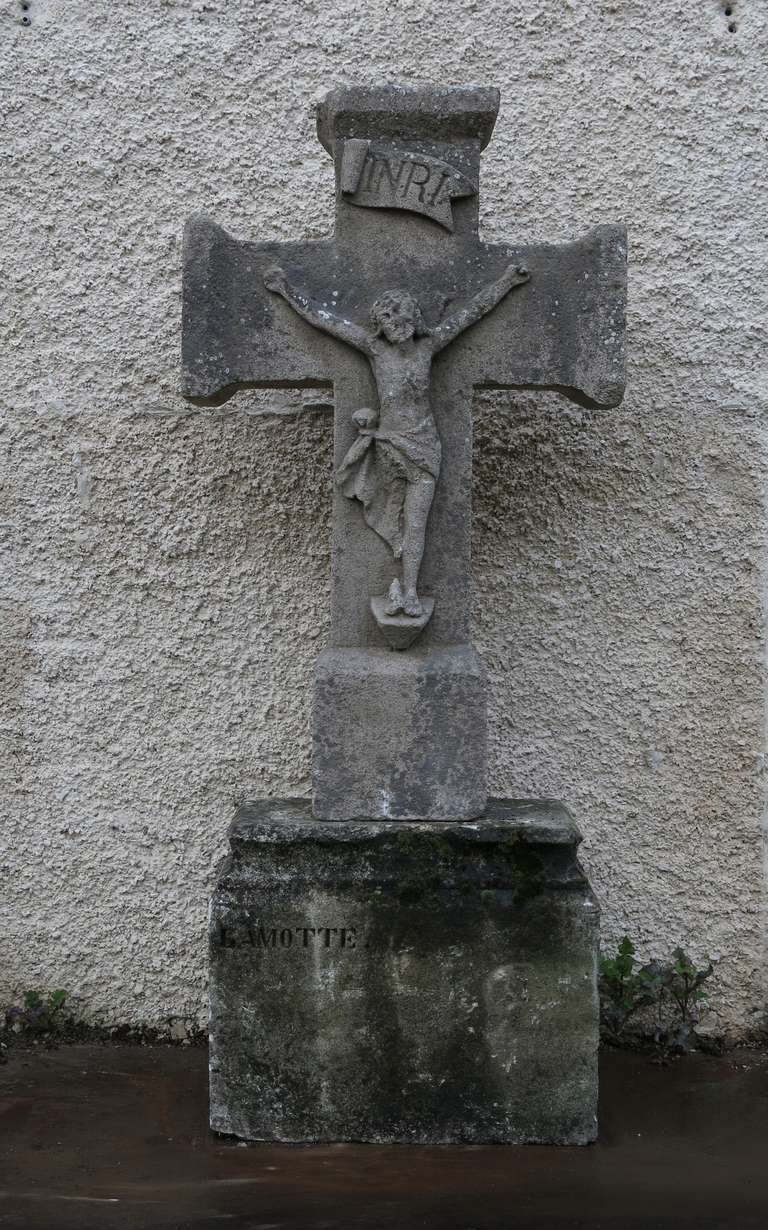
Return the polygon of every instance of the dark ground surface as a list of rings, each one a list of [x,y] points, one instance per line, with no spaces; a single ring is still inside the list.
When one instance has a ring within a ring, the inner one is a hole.
[[[306,1146],[240,1145],[207,1132],[207,1054],[203,1048],[73,1045],[54,1050],[14,1051],[0,1073],[0,1226],[5,1230],[199,1230],[222,1227],[237,1230],[503,1230],[514,1226],[559,1230],[645,1230],[661,1228],[768,1230],[768,1052],[737,1051],[720,1058],[695,1055],[658,1068],[644,1055],[608,1051],[602,1061],[601,1142],[588,1148],[510,1147]]]

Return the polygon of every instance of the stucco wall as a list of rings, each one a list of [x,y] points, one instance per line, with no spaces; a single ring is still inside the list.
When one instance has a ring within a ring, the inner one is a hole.
[[[677,941],[716,958],[718,1023],[737,1032],[760,1021],[765,1001],[763,847],[765,471],[764,276],[764,144],[768,9],[756,0],[696,0],[447,0],[310,3],[159,0],[0,0],[3,262],[2,383],[2,852],[0,998],[34,985],[67,987],[82,1011],[114,1021],[204,1016],[205,920],[210,881],[234,800],[249,794],[308,792],[308,690],[312,662],[326,636],[331,417],[310,393],[241,394],[221,412],[190,412],[177,393],[181,227],[187,214],[202,209],[238,236],[267,239],[326,235],[332,214],[332,164],[314,137],[312,102],[329,87],[353,80],[498,84],[503,108],[483,165],[482,216],[486,238],[565,239],[600,221],[627,221],[631,248],[628,396],[619,411],[589,414],[554,395],[481,394],[477,399],[475,463],[476,640],[491,670],[493,791],[562,796],[585,831],[585,858],[602,901],[607,944],[627,930],[645,949],[665,956]]]

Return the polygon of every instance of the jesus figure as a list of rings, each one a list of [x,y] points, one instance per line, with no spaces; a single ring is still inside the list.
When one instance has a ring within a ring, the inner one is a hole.
[[[402,560],[402,582],[396,577],[389,589],[386,614],[418,618],[424,613],[418,594],[418,580],[424,551],[426,527],[440,469],[441,445],[430,401],[431,362],[436,354],[495,307],[509,291],[530,279],[527,269],[513,265],[442,322],[431,328],[425,324],[418,302],[407,289],[385,291],[371,306],[369,331],[293,288],[280,268],[269,270],[264,279],[267,289],[282,296],[295,312],[314,326],[365,353],[372,369],[379,401],[378,409],[359,409],[352,417],[359,432],[336,473],[336,482],[347,497],[360,500],[366,522],[389,545],[395,558]]]

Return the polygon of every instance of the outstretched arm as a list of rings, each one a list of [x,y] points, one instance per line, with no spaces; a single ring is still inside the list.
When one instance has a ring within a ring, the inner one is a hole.
[[[282,269],[276,268],[268,271],[264,278],[264,283],[268,290],[281,295],[296,313],[315,327],[367,353],[369,349],[369,338],[365,330],[351,321],[333,313],[307,295],[301,293],[289,284]]]
[[[473,297],[464,307],[432,330],[436,351],[440,350],[450,343],[466,329],[492,310],[510,290],[528,281],[531,275],[524,267],[511,265],[499,279],[484,288]]]

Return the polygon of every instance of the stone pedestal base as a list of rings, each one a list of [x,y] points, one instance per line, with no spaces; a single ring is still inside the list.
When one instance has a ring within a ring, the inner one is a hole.
[[[232,856],[225,861],[212,902],[210,926],[211,1128],[252,1140],[288,1141],[587,1143],[596,1136],[598,1017],[596,986],[599,909],[576,856],[579,833],[566,810],[558,803],[491,800],[481,818],[470,822],[323,822],[312,819],[308,800],[266,800],[241,806],[230,830]]]

